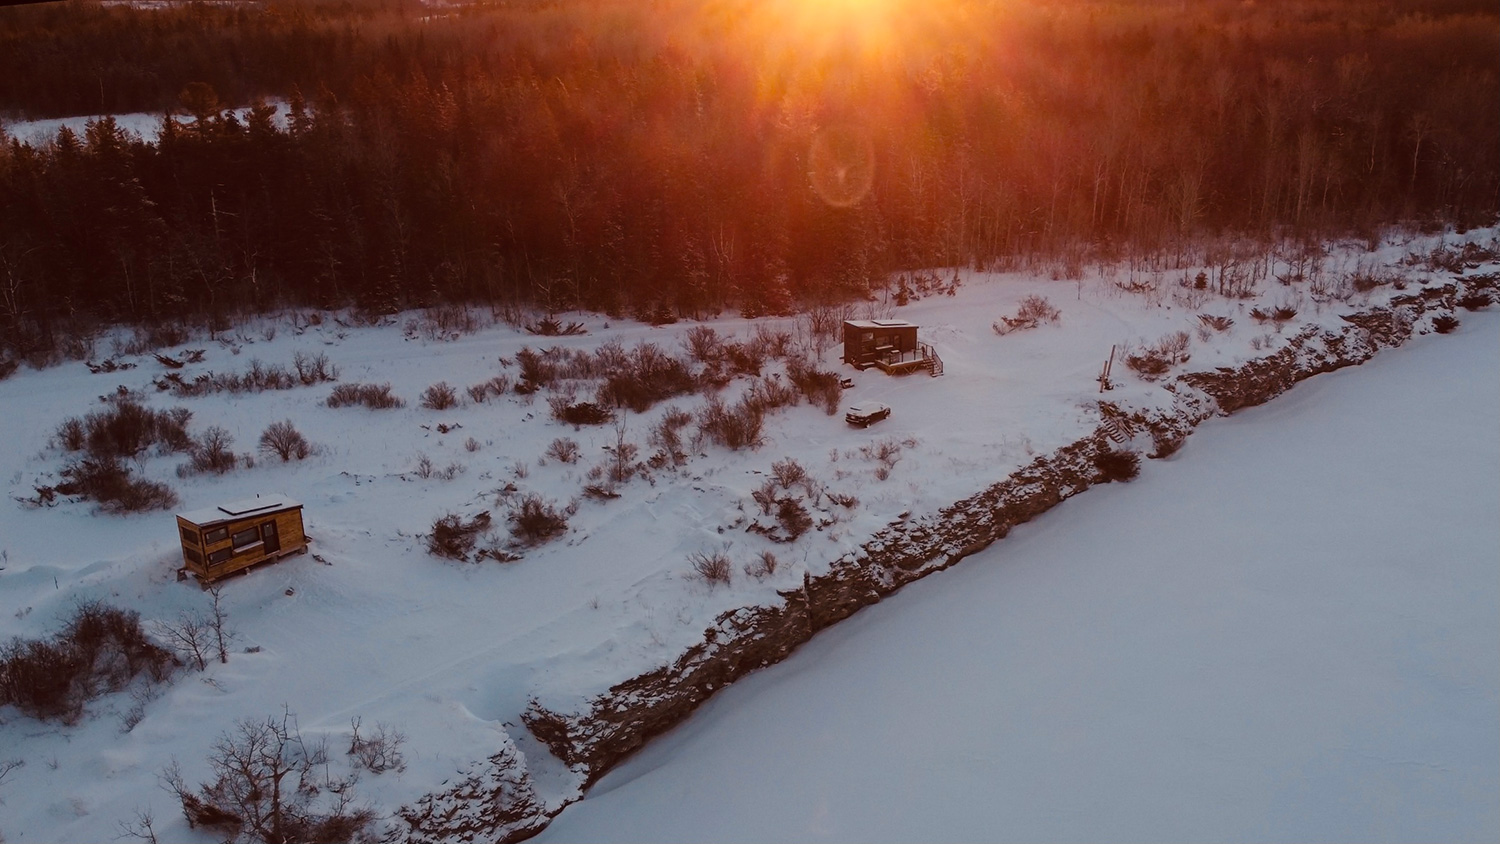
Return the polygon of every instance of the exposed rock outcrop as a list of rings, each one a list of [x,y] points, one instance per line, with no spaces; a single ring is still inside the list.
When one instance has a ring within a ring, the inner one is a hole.
[[[817,633],[919,578],[951,566],[1009,534],[1010,530],[1101,481],[1094,459],[1111,448],[1111,427],[1103,422],[1090,434],[1034,461],[994,485],[929,517],[898,520],[883,528],[857,551],[835,560],[825,574],[805,577],[801,588],[781,592],[776,605],[741,608],[721,615],[698,642],[670,664],[615,685],[581,712],[554,712],[535,699],[522,717],[528,729],[559,758],[591,783],[652,738],[684,720],[710,695],[751,671],[778,662]],[[1365,362],[1386,346],[1399,346],[1410,338],[1421,316],[1432,311],[1452,313],[1456,299],[1470,292],[1500,288],[1496,276],[1483,276],[1398,297],[1390,305],[1347,317],[1340,331],[1313,326],[1293,335],[1279,351],[1238,367],[1183,374],[1165,386],[1173,395],[1169,407],[1125,408],[1101,402],[1101,418],[1124,416],[1131,426],[1149,431],[1156,446],[1152,456],[1170,455],[1203,419],[1267,402],[1308,377]],[[526,777],[521,770],[500,777],[493,789],[483,775],[473,775],[449,792],[425,798],[408,840],[516,841],[535,833],[546,822],[529,789],[515,786]],[[469,802],[497,806],[507,798],[519,801],[491,812],[436,808]],[[517,767],[517,759],[500,754],[493,764]]]

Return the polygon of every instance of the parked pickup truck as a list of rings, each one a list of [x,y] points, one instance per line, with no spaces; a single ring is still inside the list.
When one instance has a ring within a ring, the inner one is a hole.
[[[867,402],[850,407],[846,413],[846,421],[850,424],[863,428],[875,422],[887,418],[891,412],[891,408],[883,403],[875,402]]]

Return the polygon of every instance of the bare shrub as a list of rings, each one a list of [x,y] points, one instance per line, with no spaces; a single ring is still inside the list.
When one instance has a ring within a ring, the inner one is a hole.
[[[1492,304],[1492,300],[1490,294],[1484,291],[1473,291],[1466,294],[1458,299],[1458,304],[1465,309],[1471,311],[1481,310]]]
[[[725,357],[733,375],[747,375],[759,378],[767,356],[765,349],[755,343],[744,344],[732,342],[726,342],[723,347]]]
[[[79,451],[83,449],[87,441],[83,421],[76,417],[70,417],[60,424],[56,432],[57,441],[62,448],[68,451]]]
[[[293,360],[293,366],[298,380],[302,385],[307,386],[333,381],[337,379],[337,368],[331,365],[326,354],[320,352],[314,355],[309,355],[302,352],[295,352]]]
[[[1203,325],[1216,331],[1221,332],[1228,330],[1234,323],[1234,319],[1224,316],[1220,316],[1209,314],[1199,314],[1198,318]]]
[[[830,501],[847,509],[852,509],[858,506],[859,502],[858,498],[850,494],[846,494],[830,492],[827,495]]]
[[[234,394],[284,390],[337,380],[338,369],[330,365],[324,355],[308,357],[299,353],[294,359],[295,373],[278,364],[267,365],[257,359],[252,359],[243,373],[230,373],[202,374],[191,380],[182,379],[175,373],[156,382],[159,389],[170,389],[173,394],[180,397],[198,397],[223,392]]]
[[[718,397],[711,397],[699,415],[698,425],[700,434],[718,444],[733,450],[758,446],[762,441],[764,414],[762,407],[748,397],[729,408]]]
[[[813,523],[811,516],[805,506],[800,500],[790,497],[778,499],[776,519],[790,541],[794,541],[810,529]]]
[[[614,414],[609,408],[592,402],[571,403],[566,396],[560,395],[549,398],[549,405],[553,417],[565,423],[576,426],[605,424],[613,420]]]
[[[638,446],[625,440],[626,428],[623,418],[616,426],[616,442],[611,446],[604,447],[611,455],[608,471],[608,478],[613,483],[623,483],[629,480],[634,473],[634,466],[633,462],[638,452]]]
[[[1100,482],[1112,482],[1116,481],[1127,482],[1138,476],[1140,461],[1139,455],[1128,451],[1105,451],[1096,456],[1093,461],[1099,473],[1098,478]]]
[[[442,305],[427,308],[420,317],[408,320],[404,327],[407,337],[421,336],[429,341],[455,340],[461,336],[474,333],[484,327],[484,322],[472,309],[462,305]]]
[[[491,515],[485,510],[467,521],[453,513],[444,514],[434,521],[431,531],[427,539],[428,552],[436,556],[465,561],[473,550],[480,536],[488,530],[491,524]]]
[[[473,437],[468,437],[464,443],[464,447],[466,451],[471,453],[476,452],[481,449],[481,443]]]
[[[575,463],[579,456],[579,446],[577,442],[569,438],[557,438],[552,441],[546,452],[547,456],[554,458],[563,463],[570,464]]]
[[[1179,331],[1162,337],[1156,347],[1159,353],[1163,355],[1172,364],[1186,362],[1190,356],[1187,351],[1190,345],[1190,338],[1187,332]]]
[[[674,466],[681,466],[687,462],[687,456],[680,430],[693,419],[690,414],[676,407],[668,409],[652,428],[648,436],[648,444],[657,449],[659,454],[663,455],[664,460]]]
[[[431,385],[422,393],[420,402],[422,407],[431,410],[440,411],[450,409],[458,405],[458,399],[456,390],[444,380]]]
[[[151,680],[162,681],[171,673],[172,654],[149,640],[136,613],[96,601],[79,603],[61,632],[49,640],[24,640],[16,638],[0,647],[0,705],[11,704],[30,717],[74,723],[82,715],[84,703],[98,695],[122,689],[143,671]]]
[[[821,408],[829,415],[834,415],[837,411],[842,395],[839,376],[834,372],[822,371],[798,360],[794,360],[788,363],[788,377],[810,403]]]
[[[538,495],[530,493],[523,496],[511,510],[507,516],[512,536],[523,543],[530,545],[540,544],[562,534],[567,528],[567,518],[558,512],[553,504],[545,501]]]
[[[792,384],[784,382],[773,376],[772,378],[757,380],[745,396],[745,401],[755,404],[762,411],[770,410],[772,411],[796,405],[800,398],[798,391]]]
[[[1126,355],[1125,359],[1127,366],[1144,378],[1151,380],[1167,372],[1170,368],[1170,364],[1166,358],[1152,347],[1145,347],[1139,352]]]
[[[200,672],[205,670],[212,646],[212,633],[208,621],[200,614],[190,611],[183,611],[174,622],[158,621],[155,625],[155,631],[180,657],[194,666]]]
[[[997,334],[1004,335],[1015,331],[1031,329],[1044,322],[1057,323],[1060,319],[1060,310],[1053,306],[1045,297],[1032,295],[1023,298],[1014,317],[1003,317],[991,327]]]
[[[417,462],[413,471],[420,478],[425,480],[432,478],[435,468],[431,458],[424,454],[419,454]]]
[[[217,426],[210,426],[200,436],[190,454],[190,461],[178,470],[179,476],[203,473],[224,474],[234,470],[240,462],[232,451],[233,437],[224,429]]]
[[[787,357],[792,343],[792,335],[787,330],[773,329],[770,325],[763,323],[756,323],[751,343],[756,347],[764,350],[770,357],[783,359]]]
[[[368,735],[360,735],[361,719],[356,717],[351,720],[351,740],[347,754],[354,757],[364,768],[372,773],[379,774],[389,770],[400,772],[405,770],[405,759],[400,750],[406,741],[406,735],[385,723],[377,722],[375,731]]]
[[[704,364],[717,360],[720,354],[722,344],[716,331],[710,326],[695,326],[688,331],[683,342],[692,359]]]
[[[213,780],[194,789],[188,786],[175,762],[162,773],[163,784],[178,797],[190,827],[203,826],[231,839],[244,836],[271,844],[310,844],[314,842],[347,842],[361,835],[376,818],[370,809],[357,809],[353,806],[355,775],[337,779],[331,775],[326,745],[305,742],[289,710],[279,716],[237,721],[233,730],[219,735],[208,760]]]
[[[179,407],[168,410],[151,410],[129,395],[111,397],[105,409],[88,414],[82,419],[68,418],[57,429],[58,443],[68,451],[85,451],[94,458],[120,458],[137,456],[154,445],[164,452],[189,451],[194,442],[186,430],[192,415],[188,409]]]
[[[65,479],[55,487],[55,492],[64,495],[75,495],[82,499],[96,501],[104,513],[121,514],[170,509],[178,503],[177,495],[166,484],[133,477],[129,469],[116,458],[85,457],[67,465],[59,473]]]
[[[360,405],[370,409],[390,409],[404,407],[405,401],[391,394],[392,386],[388,383],[383,384],[340,384],[335,387],[326,402],[327,406],[333,408]]]
[[[471,400],[476,403],[483,403],[489,398],[489,390],[487,382],[480,384],[472,385],[467,388],[467,392]]]
[[[688,560],[694,572],[712,587],[717,584],[729,585],[731,583],[732,565],[727,553],[723,550],[711,552],[702,551],[690,553]]]
[[[746,575],[758,579],[762,579],[775,573],[779,564],[778,559],[774,553],[768,550],[762,550],[752,562],[745,565],[744,570]]]
[[[782,460],[773,462],[772,467],[772,476],[783,489],[787,489],[796,484],[803,482],[808,477],[806,469],[794,459],[790,457]]]
[[[1187,332],[1180,331],[1165,336],[1156,344],[1146,346],[1136,352],[1127,352],[1124,357],[1127,366],[1147,380],[1152,380],[1164,374],[1175,364],[1187,361],[1190,357],[1187,351],[1191,339]]]
[[[529,333],[542,336],[569,336],[582,335],[588,333],[585,327],[581,322],[571,321],[565,326],[554,317],[550,315],[534,323],[529,323],[524,326]]]
[[[289,419],[270,424],[262,433],[259,440],[259,448],[263,453],[278,456],[284,463],[294,458],[298,460],[305,459],[311,452],[311,446],[304,436],[298,431]]]
[[[1443,314],[1434,318],[1432,323],[1435,331],[1440,334],[1446,334],[1450,333],[1458,328],[1460,324],[1460,320],[1453,316],[1448,314]]]
[[[605,384],[599,389],[596,399],[602,404],[617,407],[627,407],[637,413],[642,413],[658,402],[675,396],[695,392],[697,383],[684,360],[666,354],[653,344],[641,343],[628,354],[618,367],[606,375]]]

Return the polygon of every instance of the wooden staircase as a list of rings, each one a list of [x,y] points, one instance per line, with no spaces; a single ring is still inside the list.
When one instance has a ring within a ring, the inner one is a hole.
[[[922,352],[927,363],[927,368],[931,377],[937,377],[943,375],[944,371],[944,366],[941,358],[930,345],[923,343],[919,345]]]

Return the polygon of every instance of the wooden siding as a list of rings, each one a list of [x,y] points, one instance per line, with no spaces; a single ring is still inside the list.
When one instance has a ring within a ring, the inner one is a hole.
[[[205,529],[181,517],[177,517],[180,541],[183,547],[184,567],[195,574],[201,582],[210,582],[254,565],[304,550],[307,544],[302,515],[302,508],[300,506],[277,512],[258,514],[216,523]],[[258,531],[268,522],[275,522],[280,547],[277,551],[266,553],[263,538],[235,552],[231,538],[237,533],[253,528]],[[226,533],[222,539],[208,544],[191,545],[181,533],[188,528],[202,541],[208,533],[224,529]],[[209,555],[225,550],[231,551],[229,558],[218,563],[209,563]],[[189,552],[200,554],[203,560],[195,562]]]

